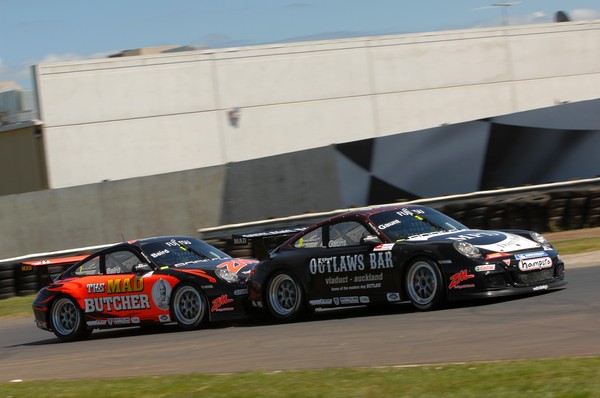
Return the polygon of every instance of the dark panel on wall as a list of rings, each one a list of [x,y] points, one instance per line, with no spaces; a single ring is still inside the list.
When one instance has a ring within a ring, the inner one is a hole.
[[[338,172],[335,160],[335,150],[331,146],[230,164],[227,171],[225,195],[223,199],[223,210],[221,214],[221,224],[227,224],[300,214],[316,211],[323,211],[340,207],[341,203],[338,181]]]
[[[497,124],[493,123],[481,182],[481,190],[492,189],[499,187],[510,187],[597,177],[600,173],[600,163],[597,152],[600,147],[600,131],[554,130]]]

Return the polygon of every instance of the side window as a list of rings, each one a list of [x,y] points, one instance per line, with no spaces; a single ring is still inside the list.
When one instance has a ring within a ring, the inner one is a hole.
[[[341,247],[361,245],[363,238],[370,234],[364,225],[355,221],[347,221],[329,225],[329,236],[328,247]]]
[[[324,248],[323,241],[322,232],[322,228],[318,228],[304,235],[297,240],[293,245],[296,248]]]
[[[82,264],[72,273],[79,276],[92,275],[96,275],[100,274],[100,257],[96,256]]]
[[[106,273],[109,274],[132,273],[133,267],[141,262],[137,256],[133,252],[127,251],[118,251],[116,252],[110,253],[105,256]]]

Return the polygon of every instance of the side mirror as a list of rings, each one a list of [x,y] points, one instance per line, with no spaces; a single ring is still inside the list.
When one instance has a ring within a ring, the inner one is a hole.
[[[139,274],[140,274],[153,271],[149,264],[143,263],[142,263],[135,265],[132,269],[134,273]]]
[[[365,244],[373,246],[376,246],[382,243],[382,242],[379,237],[373,235],[369,235],[361,239],[361,241],[364,245]]]

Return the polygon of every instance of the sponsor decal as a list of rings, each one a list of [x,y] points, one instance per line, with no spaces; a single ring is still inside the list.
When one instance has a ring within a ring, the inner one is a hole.
[[[168,282],[161,278],[153,285],[152,290],[152,295],[153,301],[156,306],[157,307],[162,310],[166,310],[169,308],[170,302],[171,291],[171,287]]]
[[[139,324],[140,322],[140,321],[139,317],[131,317],[131,323],[134,324]]]
[[[450,277],[450,280],[449,289],[458,288],[458,289],[463,288],[470,288],[475,286],[473,284],[469,284],[461,285],[459,284],[469,279],[474,278],[474,274],[468,274],[468,272],[465,268],[465,270],[462,270],[455,274]]]
[[[350,296],[346,297],[340,297],[340,303],[343,305],[355,304],[359,304],[359,300],[357,296]]]
[[[333,301],[331,300],[333,299],[313,299],[315,300],[310,300],[309,303],[314,306],[325,305],[331,305]]]
[[[353,282],[366,282],[379,281],[383,281],[384,277],[383,273],[378,273],[380,274],[368,274],[355,276],[353,279]]]
[[[451,264],[452,262],[453,261],[449,259],[447,260],[441,260],[440,259],[439,264]]]
[[[368,296],[360,296],[359,298],[359,302],[362,304],[366,304],[370,303],[370,300]]]
[[[233,302],[233,299],[229,299],[227,295],[225,294],[217,298],[212,301],[211,313],[212,312],[214,312],[231,311],[235,309],[232,307],[222,307],[225,305],[229,303]]]
[[[84,298],[85,311],[86,313],[95,312],[104,312],[133,310],[150,309],[149,297],[145,294],[132,294],[134,295],[115,296],[88,298]]]
[[[113,322],[115,326],[116,325],[121,325],[130,324],[131,322],[130,318],[129,317],[126,317],[122,318],[114,318]]]
[[[180,247],[183,245],[187,246],[191,246],[192,244],[192,242],[188,240],[179,240],[171,239],[171,241],[165,243],[167,246],[172,247],[178,247],[184,250],[186,250],[185,247]]]
[[[158,318],[159,322],[164,323],[169,322],[171,321],[170,316],[169,314],[160,314]]]
[[[483,265],[477,266],[475,267],[475,271],[479,272],[494,271],[495,269],[495,264],[489,264],[487,265]]]
[[[531,289],[534,291],[547,290],[549,288],[548,285],[539,285],[541,286],[536,286]]]
[[[425,214],[425,211],[420,209],[416,209],[410,210],[406,208],[404,208],[397,212],[396,213],[397,215],[402,216],[413,216],[416,214]]]
[[[88,326],[103,326],[107,324],[107,320],[91,320],[93,321],[88,321],[86,322]]]
[[[124,293],[139,292],[144,290],[144,279],[136,277],[132,278],[119,278],[107,281],[107,285],[106,294],[115,294]]]
[[[211,289],[215,286],[211,285],[202,285],[201,288],[204,289]]]
[[[379,225],[378,226],[379,229],[381,230],[385,230],[385,229],[390,227],[394,225],[400,224],[401,221],[396,219],[397,220],[390,221],[390,222]]]
[[[249,293],[248,290],[249,289],[238,289],[234,291],[234,295],[238,296],[241,295],[247,295]]]
[[[544,251],[540,251],[536,252],[526,253],[520,254],[516,254],[514,257],[519,260],[526,259],[534,258],[543,257],[547,256],[547,253]]]
[[[237,237],[233,237],[233,244],[236,245],[243,245],[248,243],[248,239],[244,237],[236,236]]]
[[[230,273],[237,274],[240,270],[248,265],[257,263],[257,261],[256,260],[234,259],[222,263],[218,265],[217,264],[217,268],[226,268]]]
[[[349,278],[348,276],[344,277],[341,277],[338,276],[334,277],[329,277],[325,279],[325,283],[329,285],[330,284],[344,284],[348,283]]]
[[[338,240],[340,241],[329,241],[328,243],[328,247],[332,248],[335,247],[343,247],[348,246],[348,242],[347,242],[343,240]]]
[[[449,240],[458,241],[466,241],[479,238],[486,237],[494,237],[505,236],[504,234],[495,232],[469,232],[471,233],[466,233],[455,235],[457,236],[452,236],[448,237]]]
[[[392,250],[395,244],[393,243],[384,243],[386,244],[381,244],[376,246],[373,250],[374,251],[388,251]]]
[[[346,255],[330,257],[316,258],[309,259],[309,269],[312,275],[318,274],[337,273],[345,272],[362,271],[367,268],[371,270],[389,268],[393,268],[392,254],[390,251],[370,252],[367,259],[363,254]]]
[[[485,260],[487,260],[499,258],[508,256],[508,254],[504,253],[497,252],[495,253],[490,253],[485,256]]]
[[[333,302],[336,306],[340,304],[340,300],[339,297],[334,297],[333,300]]]
[[[542,258],[526,259],[520,260],[519,264],[519,268],[521,271],[525,271],[538,270],[552,267],[552,260],[548,257],[540,257]]]
[[[520,236],[513,234],[502,234],[498,233],[499,235],[504,237],[504,239],[500,239],[496,241],[492,242],[478,242],[477,247],[482,249],[491,251],[496,252],[513,252],[519,250],[524,250],[528,249],[539,248],[538,244],[530,240]]]
[[[91,283],[93,284],[88,284],[86,285],[87,291],[88,294],[99,293],[104,293],[105,291],[105,284],[103,283]]]
[[[387,298],[388,302],[396,302],[401,301],[400,296],[400,294],[395,292],[391,292],[393,293],[387,293]]]
[[[501,260],[508,266],[510,266],[511,262],[511,260],[509,259],[504,259],[506,260]]]
[[[163,255],[170,253],[170,251],[166,249],[153,253],[150,254],[152,258],[157,258]]]

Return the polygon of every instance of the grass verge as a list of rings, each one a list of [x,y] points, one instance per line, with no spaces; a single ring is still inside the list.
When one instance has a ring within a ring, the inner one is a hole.
[[[600,250],[600,237],[590,237],[581,239],[560,241],[552,243],[552,244],[558,251],[561,255],[575,254],[598,250]]]
[[[525,396],[562,397],[598,397],[600,390],[600,357],[574,358],[424,366],[396,368],[392,367],[368,369],[337,369],[273,372],[260,372],[220,375],[192,375],[93,380],[4,383],[0,384],[3,396],[94,397],[98,396],[119,397],[141,396],[146,397],[239,397],[243,396],[262,397],[481,397],[521,397]]]

